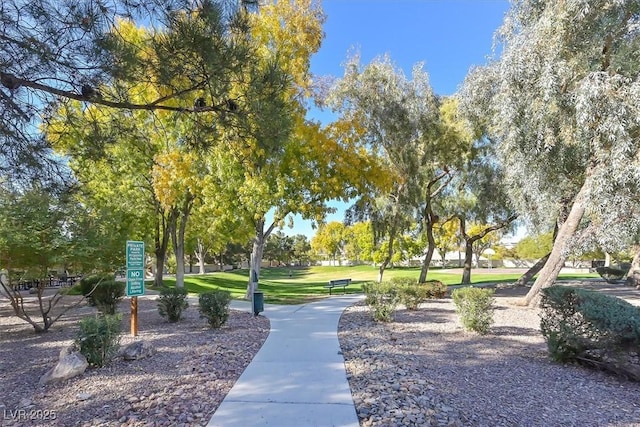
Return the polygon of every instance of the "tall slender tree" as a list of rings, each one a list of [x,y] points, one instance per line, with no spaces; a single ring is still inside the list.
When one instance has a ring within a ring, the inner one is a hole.
[[[346,63],[344,76],[332,88],[328,101],[341,115],[341,120],[353,126],[352,134],[358,135],[369,144],[374,151],[382,153],[387,164],[386,168],[394,183],[391,190],[383,194],[365,194],[351,212],[357,220],[370,219],[376,236],[387,240],[387,255],[380,265],[379,276],[380,281],[386,267],[392,259],[396,238],[409,229],[415,221],[416,210],[419,209],[426,231],[430,236],[427,259],[433,254],[434,244],[431,232],[437,216],[433,211],[433,199],[439,195],[450,179],[451,173],[448,160],[459,154],[459,144],[453,143],[455,138],[445,137],[444,128],[440,126],[440,104],[430,85],[427,73],[423,71],[421,63],[414,66],[411,80],[387,57],[378,58],[366,66],[361,66],[357,55]]]

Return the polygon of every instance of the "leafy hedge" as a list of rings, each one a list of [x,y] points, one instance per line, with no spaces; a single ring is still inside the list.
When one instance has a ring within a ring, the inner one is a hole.
[[[437,298],[442,298],[446,295],[447,287],[442,282],[436,281],[432,281],[420,284],[413,279],[400,277],[379,283],[375,282],[363,283],[362,288],[365,295],[365,303],[370,307],[373,316],[376,321],[389,322],[393,320],[393,317],[398,304],[402,304],[409,310],[416,310],[420,304],[430,299]]]
[[[640,368],[630,361],[640,345],[640,309],[621,299],[598,292],[562,286],[553,286],[542,290],[541,309],[541,331],[547,342],[550,355],[553,359],[562,362],[575,361],[619,373],[631,378],[640,380]]]

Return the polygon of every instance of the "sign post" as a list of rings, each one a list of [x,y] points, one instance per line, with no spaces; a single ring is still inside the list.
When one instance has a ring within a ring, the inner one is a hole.
[[[138,309],[138,305],[137,296],[144,295],[145,290],[144,281],[144,261],[145,257],[144,242],[140,241],[126,241],[126,266],[127,270],[126,279],[126,295],[131,297],[131,308],[130,323],[132,336],[137,336],[138,332],[138,319],[137,315]]]

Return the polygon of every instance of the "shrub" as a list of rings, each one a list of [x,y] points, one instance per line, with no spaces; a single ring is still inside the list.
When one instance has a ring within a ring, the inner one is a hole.
[[[379,283],[373,282],[363,284],[363,290],[365,294],[365,303],[370,306],[374,320],[382,322],[389,322],[393,320],[393,315],[399,300],[398,289],[392,282],[383,282]]]
[[[231,294],[227,291],[219,290],[200,294],[199,299],[199,309],[201,316],[207,318],[209,325],[213,328],[219,328],[226,322],[229,316],[229,306],[231,299]]]
[[[443,298],[446,296],[448,288],[447,285],[442,282],[437,280],[429,281],[420,285],[426,287],[427,291],[427,298],[432,299],[438,299]]]
[[[494,293],[494,289],[485,289],[470,287],[467,287],[454,290],[452,296],[457,311],[460,316],[461,321],[465,329],[477,332],[484,335],[488,332],[493,320],[494,301],[493,297]]]
[[[92,292],[97,285],[105,281],[113,280],[114,276],[112,274],[108,274],[96,274],[84,277],[80,280],[79,284],[80,290],[82,295],[86,297],[87,301],[90,305],[95,306]]]
[[[182,315],[182,311],[188,307],[188,302],[186,301],[187,295],[187,290],[184,288],[172,288],[164,287],[160,289],[160,293],[157,304],[159,313],[162,317],[167,318],[169,322],[176,322],[180,320]]]
[[[624,300],[597,292],[561,286],[553,286],[542,290],[541,309],[541,331],[547,342],[549,353],[554,360],[563,362],[576,361],[592,364],[617,372],[629,374],[621,361],[628,350],[640,347],[640,310]]]
[[[91,295],[95,306],[104,314],[111,315],[116,313],[120,300],[124,297],[126,284],[125,282],[109,279],[111,280],[106,280],[99,283]]]
[[[428,299],[428,293],[427,289],[422,286],[418,284],[414,284],[410,285],[406,285],[400,288],[399,289],[399,299],[401,303],[405,305],[408,310],[417,310],[420,303],[421,303]]]
[[[121,321],[121,314],[115,315],[101,315],[94,317],[88,317],[81,320],[79,324],[80,328],[75,339],[75,343],[79,350],[85,357],[91,366],[100,367],[109,363],[116,355],[119,348]]]
[[[618,268],[608,267],[597,267],[596,270],[599,275],[608,283],[616,283],[626,276],[628,270],[626,271]]]
[[[427,288],[417,283],[410,283],[398,287],[398,296],[400,303],[404,305],[409,310],[415,310],[418,308],[419,304],[427,300],[429,294]]]

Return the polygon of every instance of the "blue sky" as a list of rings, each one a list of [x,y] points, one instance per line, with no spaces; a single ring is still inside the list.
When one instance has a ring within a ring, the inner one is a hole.
[[[429,72],[431,84],[437,94],[450,95],[456,92],[471,66],[484,64],[491,53],[494,32],[500,25],[509,7],[509,0],[323,0],[322,4],[327,18],[324,28],[325,36],[321,49],[312,59],[311,68],[314,75],[329,75],[340,77],[343,72],[342,66],[349,54],[359,52],[362,64],[366,64],[379,55],[387,54],[409,77],[414,63],[423,62],[425,71]],[[288,235],[304,234],[310,237],[315,233],[310,222],[294,217],[294,228],[284,227],[283,232]],[[327,218],[327,222],[343,220],[345,204],[333,203],[339,210]],[[311,117],[323,121],[327,121],[331,114],[314,111]]]

